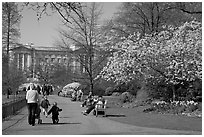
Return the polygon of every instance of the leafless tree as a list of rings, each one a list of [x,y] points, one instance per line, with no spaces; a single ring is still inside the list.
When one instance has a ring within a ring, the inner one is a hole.
[[[77,56],[76,61],[81,63],[80,64],[83,68],[85,73],[84,73],[74,77],[78,79],[83,79],[83,81],[87,81],[90,85],[90,91],[93,91],[95,80],[94,80],[102,68],[102,66],[104,62],[110,54],[110,52],[106,50],[102,47],[103,43],[101,43],[101,37],[103,34],[100,27],[99,20],[101,13],[101,8],[99,4],[95,3],[83,3],[81,8],[77,14],[69,14],[70,21],[72,22],[71,24],[67,24],[67,22],[63,22],[64,24],[63,28],[60,29],[60,33],[62,37],[62,41],[60,42],[64,44],[62,44],[65,48],[70,47],[70,43],[74,45],[76,50],[73,52],[73,56]],[[69,41],[69,44],[67,44],[67,41]]]

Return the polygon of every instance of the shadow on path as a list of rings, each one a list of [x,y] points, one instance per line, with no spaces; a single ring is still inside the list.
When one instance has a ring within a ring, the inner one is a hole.
[[[58,118],[71,118],[69,117],[65,117],[67,116],[63,117],[64,116]]]
[[[69,122],[71,123],[60,123],[56,124],[50,123],[43,123],[39,125],[58,125],[71,124],[82,124],[80,123],[73,123]]]
[[[123,114],[108,114],[110,115],[106,115],[106,117],[127,117]]]

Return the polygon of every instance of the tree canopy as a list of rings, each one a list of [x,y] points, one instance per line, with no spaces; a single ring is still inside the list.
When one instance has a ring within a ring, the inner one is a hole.
[[[120,83],[127,82],[135,78],[138,74],[142,74],[146,79],[153,77],[156,79],[165,78],[166,82],[175,84],[179,83],[183,81],[194,81],[196,78],[201,79],[202,77],[202,26],[200,22],[192,21],[179,27],[169,27],[166,31],[162,31],[158,34],[154,35],[147,35],[143,38],[138,40],[136,35],[128,36],[137,40],[137,41],[133,41],[128,38],[123,41],[119,43],[115,49],[117,50],[109,60],[106,66],[101,73],[102,77],[108,80],[113,80]]]

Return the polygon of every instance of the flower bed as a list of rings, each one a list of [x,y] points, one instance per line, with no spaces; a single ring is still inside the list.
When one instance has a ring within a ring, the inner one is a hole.
[[[189,116],[202,117],[202,103],[198,103],[193,101],[175,101],[168,103],[164,101],[155,101],[157,102],[152,102],[151,107],[147,109],[146,108],[143,112],[149,113],[152,112],[160,113],[165,114],[167,113],[172,114],[184,115]]]

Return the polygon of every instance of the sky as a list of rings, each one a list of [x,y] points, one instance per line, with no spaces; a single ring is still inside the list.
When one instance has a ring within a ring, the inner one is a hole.
[[[21,20],[20,28],[21,34],[21,36],[20,43],[25,44],[29,43],[33,43],[36,46],[49,46],[47,47],[53,46],[54,42],[60,37],[58,37],[59,33],[57,31],[60,24],[60,18],[58,15],[48,16],[44,16],[38,21],[37,19],[36,12],[30,9],[30,10],[27,9],[22,12],[23,17]],[[105,19],[110,19],[121,3],[119,2],[104,2],[102,3],[103,7],[103,13],[102,17],[105,21]]]

